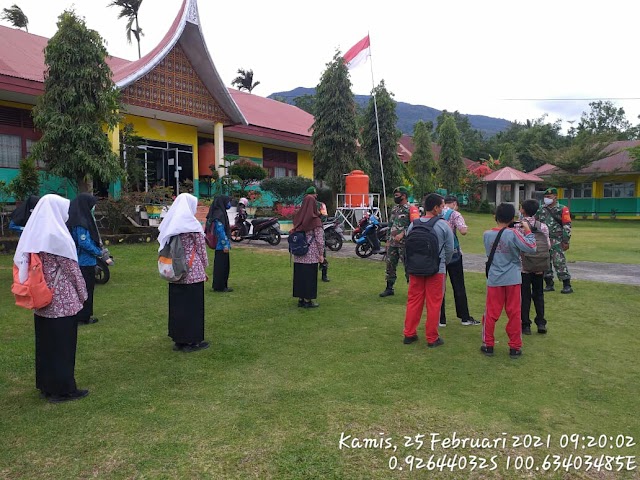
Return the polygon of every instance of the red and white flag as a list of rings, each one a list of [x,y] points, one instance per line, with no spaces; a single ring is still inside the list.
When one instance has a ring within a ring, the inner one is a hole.
[[[347,51],[343,58],[346,65],[348,69],[352,69],[363,63],[365,63],[370,55],[370,39],[368,35],[360,41]]]

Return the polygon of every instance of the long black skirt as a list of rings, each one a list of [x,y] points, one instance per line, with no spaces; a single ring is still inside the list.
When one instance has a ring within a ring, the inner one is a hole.
[[[90,318],[93,314],[93,305],[95,282],[95,266],[83,266],[79,268],[85,281],[88,296],[87,300],[84,302],[82,310],[76,315],[79,322],[87,323]]]
[[[49,395],[64,395],[77,391],[74,375],[77,340],[77,316],[73,316],[57,318],[45,318],[34,314],[35,334],[35,353],[36,387],[43,393]]]
[[[216,250],[214,258],[213,277],[213,289],[217,291],[221,291],[228,288],[228,280],[230,272],[230,257],[229,252],[225,252],[222,250]]]
[[[317,287],[318,265],[317,263],[310,264],[298,263],[294,263],[293,280],[293,297],[307,299],[317,299]]]
[[[182,344],[198,343],[204,341],[204,281],[192,284],[183,284],[169,283],[169,307],[168,334],[175,343]]]

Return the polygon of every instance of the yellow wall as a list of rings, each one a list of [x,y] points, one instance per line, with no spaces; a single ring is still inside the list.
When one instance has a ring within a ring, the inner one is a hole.
[[[296,152],[298,157],[297,171],[299,176],[303,176],[309,178],[313,178],[313,163],[311,155],[311,152],[278,146],[275,145],[263,144],[242,139],[236,139],[231,137],[225,136],[226,141],[231,141],[238,142],[239,146],[239,156],[242,156],[258,158],[263,158],[263,147],[265,147],[287,151]]]
[[[12,102],[8,101],[0,100],[0,105],[3,106],[17,108],[29,110],[33,109],[33,105],[24,104],[20,103]]]

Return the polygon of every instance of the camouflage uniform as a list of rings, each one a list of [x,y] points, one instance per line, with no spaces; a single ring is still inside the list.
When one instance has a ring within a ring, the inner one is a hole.
[[[553,281],[553,268],[555,268],[559,280],[563,281],[571,279],[566,262],[565,252],[562,248],[562,244],[569,244],[571,236],[571,220],[568,208],[556,202],[555,205],[549,207],[542,205],[536,215],[536,219],[548,226],[551,244],[549,269],[544,276],[545,280]]]
[[[403,237],[399,242],[395,240],[395,236],[406,231],[411,222],[410,215],[411,204],[407,203],[403,205],[401,204],[395,206],[392,211],[389,223],[389,237],[387,242],[386,265],[386,273],[385,277],[388,286],[393,286],[397,278],[396,272],[398,264],[401,258],[404,264],[405,239]],[[408,281],[408,277],[405,271],[405,276]]]
[[[327,254],[326,241],[323,245],[323,262],[318,264],[322,274],[322,281],[329,282],[328,275],[328,263]],[[321,202],[317,201],[317,209],[319,213],[321,221],[324,223],[327,220],[328,216],[321,214],[323,207],[327,207]]]

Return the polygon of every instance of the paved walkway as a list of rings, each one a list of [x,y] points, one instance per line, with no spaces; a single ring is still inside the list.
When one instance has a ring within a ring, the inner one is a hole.
[[[573,279],[607,283],[634,285],[640,286],[640,265],[605,263],[578,261],[569,263],[569,270]],[[478,254],[464,254],[463,258],[465,271],[478,272],[484,272],[486,256]],[[271,246],[262,241],[256,241],[236,243],[233,247],[279,250],[287,250],[286,236],[278,246]],[[350,242],[345,242],[341,250],[337,252],[328,251],[328,257],[349,258],[357,258],[354,244]],[[383,256],[377,255],[364,259],[359,260],[383,262]]]

